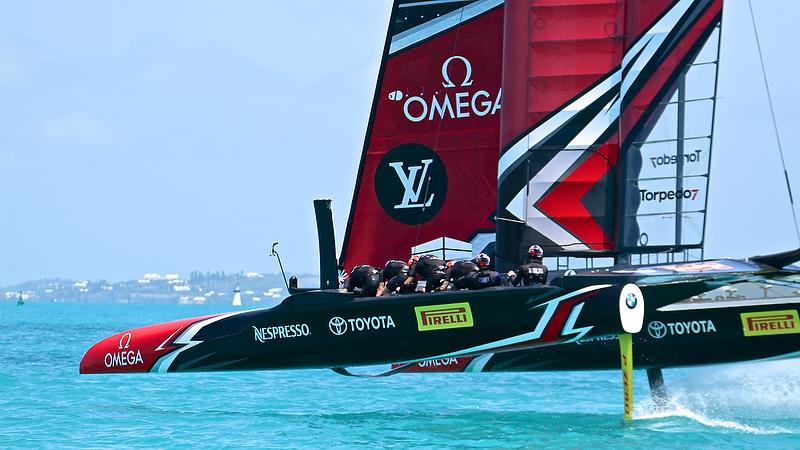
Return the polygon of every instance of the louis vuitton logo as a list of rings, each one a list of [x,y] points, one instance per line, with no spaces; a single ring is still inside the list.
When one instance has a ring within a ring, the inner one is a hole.
[[[403,166],[404,162],[392,162],[388,165],[393,168],[399,178],[404,190],[402,201],[398,204],[394,205],[394,209],[421,208],[430,206],[435,195],[432,193],[426,200],[420,201],[420,196],[422,195],[426,177],[430,165],[434,159],[421,159],[421,165],[409,166],[407,173]]]

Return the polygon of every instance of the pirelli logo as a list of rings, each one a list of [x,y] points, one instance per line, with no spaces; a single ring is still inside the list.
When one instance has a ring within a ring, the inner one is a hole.
[[[800,320],[798,320],[798,312],[795,310],[782,310],[778,311],[770,311],[750,313],[741,313],[741,317],[744,335],[748,337],[757,336],[775,335],[800,333]]]
[[[473,318],[471,312],[469,303],[457,303],[414,307],[419,331],[426,331],[472,327],[473,325]]]

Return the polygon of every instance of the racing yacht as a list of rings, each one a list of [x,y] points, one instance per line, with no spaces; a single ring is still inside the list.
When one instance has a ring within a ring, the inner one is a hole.
[[[80,362],[80,373],[111,373],[330,368],[349,376],[348,366],[398,363],[382,375],[425,370],[476,371],[591,370],[623,366],[626,412],[630,412],[632,367],[647,368],[654,391],[662,390],[660,368],[796,356],[800,350],[800,268],[790,265],[800,258],[800,250],[743,259],[703,260],[722,11],[722,0],[598,0],[505,0],[429,1],[395,0],[341,254],[337,259],[329,201],[315,201],[320,245],[320,284],[312,289],[289,285],[291,296],[272,308],[187,319],[120,332],[92,345]],[[360,264],[382,265],[384,261],[409,254],[435,252],[445,259],[490,253],[501,271],[518,264],[532,241],[544,247],[557,274],[548,285],[365,298],[339,291],[338,274]]]

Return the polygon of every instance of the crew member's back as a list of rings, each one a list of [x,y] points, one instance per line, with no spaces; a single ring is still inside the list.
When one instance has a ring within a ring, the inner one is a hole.
[[[448,269],[446,273],[446,278],[445,283],[447,283],[447,288],[454,289],[463,289],[467,288],[467,276],[472,273],[478,272],[479,269],[477,264],[473,261],[467,260],[461,260],[459,261],[448,261],[447,265]]]
[[[360,265],[353,268],[347,279],[345,286],[346,290],[360,297],[368,297],[375,296],[380,282],[380,273],[377,268],[367,265]]]
[[[490,264],[491,260],[489,256],[484,253],[481,253],[473,260],[478,267],[478,271],[472,272],[466,275],[459,284],[465,288],[472,290],[482,289],[487,287],[498,286],[502,285],[502,279],[500,274],[490,268]]]
[[[422,256],[413,256],[409,261],[409,269],[408,276],[404,284],[411,284],[413,279],[420,279],[426,281],[425,292],[431,292],[439,289],[446,277],[445,271],[446,265],[445,261],[433,255],[426,255]]]
[[[542,263],[543,249],[538,245],[530,245],[528,252],[528,261],[522,265],[515,271],[509,272],[509,278],[512,284],[516,286],[523,285],[537,285],[546,284],[548,275],[548,268]]]
[[[417,284],[415,278],[411,284],[403,284],[408,276],[409,267],[405,262],[397,260],[389,260],[385,265],[381,273],[381,282],[378,291],[378,295],[386,295],[412,293],[416,290]]]

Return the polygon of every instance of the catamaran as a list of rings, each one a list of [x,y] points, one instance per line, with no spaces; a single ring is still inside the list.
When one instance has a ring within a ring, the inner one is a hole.
[[[316,367],[352,374],[342,367],[399,363],[380,375],[427,370],[476,371],[589,370],[624,366],[626,413],[630,411],[631,366],[646,368],[654,393],[663,392],[660,368],[786,357],[800,355],[800,268],[790,265],[800,258],[800,250],[743,259],[703,260],[722,12],[722,0],[507,0],[427,1],[395,0],[342,251],[337,260],[329,201],[315,201],[320,245],[320,286],[312,289],[290,286],[291,296],[273,308],[188,319],[118,333],[91,346],[80,363],[81,373],[253,370]],[[388,259],[432,251],[447,259],[490,253],[501,271],[520,263],[531,242],[543,246],[554,275],[549,285],[362,298],[338,291],[338,273],[360,264],[382,265]]]

